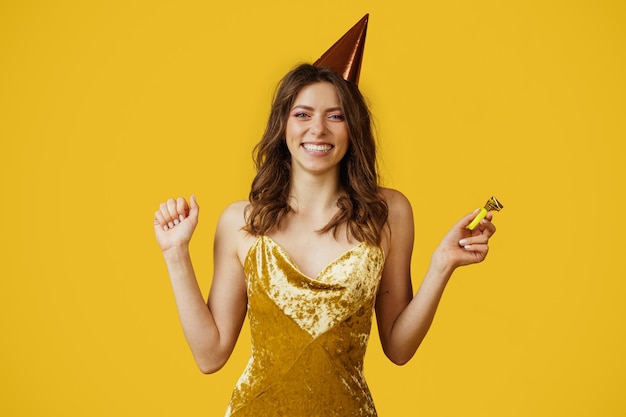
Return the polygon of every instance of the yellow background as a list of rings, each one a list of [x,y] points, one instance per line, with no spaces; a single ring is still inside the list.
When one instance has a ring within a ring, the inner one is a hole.
[[[375,113],[381,145],[381,171],[387,185],[401,190],[411,199],[418,222],[414,266],[416,286],[440,237],[456,219],[496,194],[506,208],[495,216],[498,228],[488,262],[458,271],[448,287],[432,330],[414,360],[400,368],[386,360],[374,334],[365,367],[380,416],[626,416],[626,314],[624,190],[626,145],[626,2],[610,1],[349,1],[127,2],[5,1],[0,4],[0,331],[0,416],[222,416],[234,384],[248,357],[247,326],[228,365],[216,375],[204,376],[196,369],[181,333],[165,268],[152,234],[152,216],[160,200],[196,192],[203,211],[192,249],[204,292],[210,285],[212,235],[218,215],[230,201],[246,198],[252,174],[250,151],[262,133],[271,96],[278,79],[297,62],[314,60],[367,11],[371,16],[360,86]]]

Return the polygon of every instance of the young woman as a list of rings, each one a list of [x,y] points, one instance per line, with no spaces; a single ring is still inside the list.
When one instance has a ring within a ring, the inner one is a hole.
[[[430,326],[446,284],[457,267],[482,261],[488,253],[488,240],[496,232],[489,213],[472,232],[466,228],[476,213],[466,214],[451,228],[433,253],[431,263],[417,294],[413,294],[410,272],[414,230],[411,205],[400,192],[379,186],[376,168],[376,151],[368,109],[357,87],[328,68],[304,64],[289,72],[279,85],[264,136],[255,149],[257,172],[247,201],[233,203],[221,215],[215,235],[213,280],[207,304],[200,293],[187,247],[198,221],[199,207],[193,195],[188,202],[181,198],[163,203],[155,215],[155,232],[168,268],[184,332],[200,370],[212,374],[223,366],[233,350],[247,312],[251,326],[252,348],[250,360],[233,393],[227,416],[376,416],[376,411],[363,375],[363,363],[374,307],[383,350],[392,362],[403,365],[413,356]]]

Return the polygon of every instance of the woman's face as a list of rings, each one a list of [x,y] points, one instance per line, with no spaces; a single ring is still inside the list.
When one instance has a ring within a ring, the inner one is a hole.
[[[334,171],[338,172],[339,164],[347,152],[349,145],[348,128],[335,87],[330,82],[318,82],[303,87],[298,93],[290,110],[286,126],[286,143],[292,157],[292,170],[300,169],[318,174]]]

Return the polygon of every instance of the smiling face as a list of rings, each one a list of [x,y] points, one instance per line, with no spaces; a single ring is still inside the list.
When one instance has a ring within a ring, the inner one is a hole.
[[[332,172],[338,173],[339,164],[347,152],[349,145],[348,129],[343,111],[335,87],[330,82],[318,82],[304,86],[297,95],[290,110],[285,132],[286,144],[291,154],[293,170],[300,169],[318,174]]]

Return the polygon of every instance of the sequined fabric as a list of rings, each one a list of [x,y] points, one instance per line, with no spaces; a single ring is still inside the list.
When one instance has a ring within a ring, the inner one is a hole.
[[[364,243],[360,243],[326,266],[317,277],[312,278],[302,274],[286,252],[268,236],[259,236],[250,250],[244,265],[247,280],[248,306],[252,346],[250,359],[234,390],[226,415],[230,417],[252,416],[256,417],[275,416],[301,417],[328,416],[377,416],[363,373],[363,361],[371,327],[373,307],[384,262],[384,255],[381,248]]]

